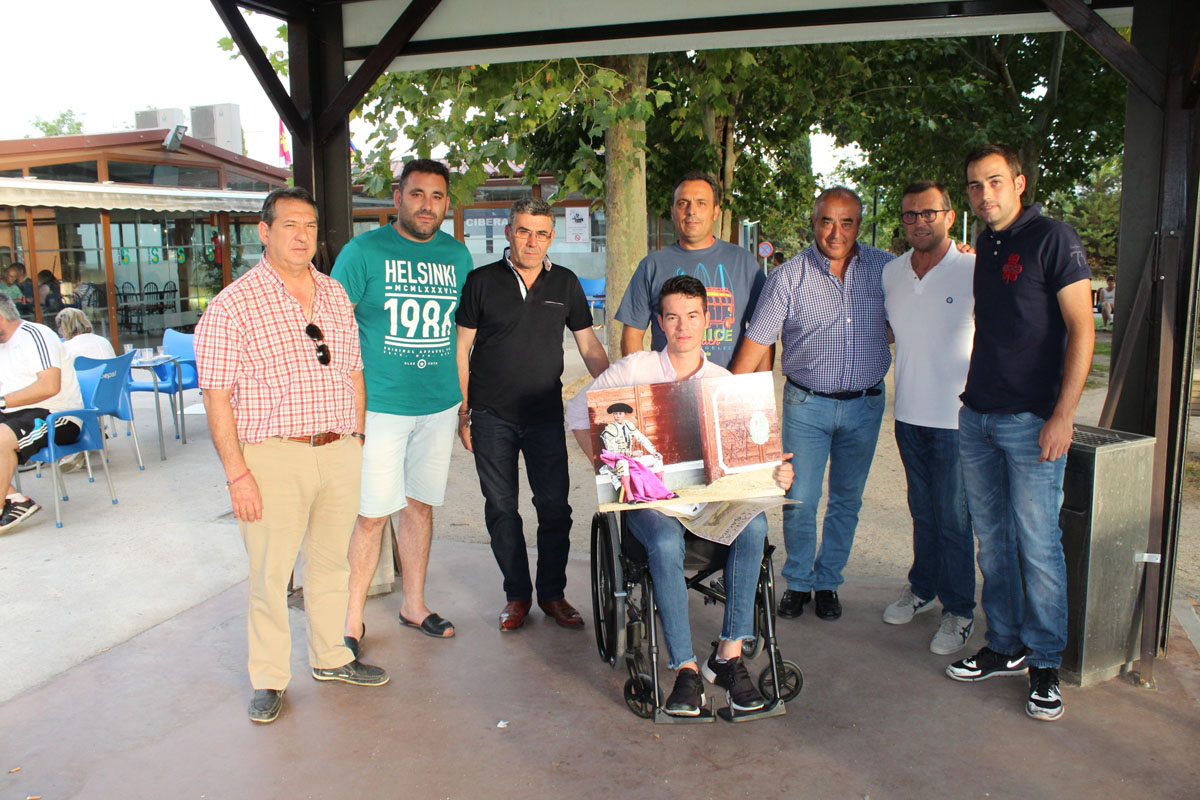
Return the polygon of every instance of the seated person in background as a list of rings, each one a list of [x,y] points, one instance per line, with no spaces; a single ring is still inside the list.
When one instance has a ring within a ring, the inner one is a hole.
[[[55,316],[55,325],[63,339],[63,348],[67,356],[73,360],[77,355],[97,359],[115,358],[116,354],[110,341],[94,333],[92,325],[86,314],[78,308],[64,308]]]
[[[0,485],[8,485],[7,495],[0,516],[0,532],[6,532],[40,510],[41,506],[16,490],[12,483],[17,468],[46,445],[47,431],[44,421],[50,413],[82,408],[80,390],[70,360],[66,359],[59,338],[46,326],[22,320],[12,300],[5,295],[0,295]],[[77,440],[81,429],[78,421],[64,416],[55,422],[55,443],[68,444]]]
[[[615,363],[567,403],[566,420],[586,454],[593,456],[586,395],[589,390],[730,375],[727,370],[709,361],[700,345],[708,323],[706,288],[698,279],[684,275],[670,278],[661,287],[658,299],[658,320],[667,341],[663,351],[636,351]],[[704,686],[692,648],[684,568],[684,527],[675,517],[654,508],[626,512],[630,532],[644,545],[647,553],[671,669],[677,672],[676,682],[663,710],[674,716],[699,716],[705,704]],[[766,515],[758,514],[732,543],[725,570],[727,597],[719,644],[703,667],[704,678],[725,690],[732,711],[739,713],[761,710],[766,705],[741,659],[743,640],[752,639],[754,603],[767,529]],[[777,483],[785,489],[791,484],[792,468],[786,461],[774,471]]]
[[[15,301],[20,301],[24,296],[21,288],[18,284],[20,276],[20,270],[15,266],[8,266],[0,276],[0,289],[11,298]]]
[[[64,304],[59,281],[51,271],[43,269],[38,272],[39,288],[39,298],[45,312],[56,312],[62,309]]]

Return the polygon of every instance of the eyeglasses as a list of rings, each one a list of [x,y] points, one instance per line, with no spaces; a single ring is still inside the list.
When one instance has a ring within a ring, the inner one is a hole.
[[[535,231],[522,227],[512,229],[514,238],[527,239],[532,236],[540,243],[545,243],[551,240],[552,232],[543,230]]]
[[[912,224],[916,222],[918,217],[925,223],[931,223],[936,219],[938,214],[950,212],[950,209],[925,209],[917,212],[911,211],[905,211],[899,216],[904,224]]]
[[[320,328],[313,323],[309,323],[305,329],[306,335],[316,343],[316,349],[317,359],[320,364],[324,366],[329,364],[331,360],[330,352],[328,347],[324,342],[323,334]]]

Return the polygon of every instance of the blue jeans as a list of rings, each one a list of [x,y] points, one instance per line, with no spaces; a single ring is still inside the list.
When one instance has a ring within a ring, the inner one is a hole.
[[[835,590],[843,583],[842,571],[849,557],[862,502],[862,494],[873,458],[881,424],[885,401],[883,383],[878,384],[881,394],[843,401],[816,396],[787,382],[784,392],[782,443],[784,452],[793,452],[794,481],[786,497],[801,502],[785,505],[783,512],[784,531],[787,554],[783,572],[788,588],[796,591]],[[816,509],[822,493],[826,462],[829,466],[829,497],[824,518],[821,546],[817,553]]]
[[[569,481],[564,429],[560,421],[534,425],[520,425],[508,422],[487,411],[474,410],[472,414],[471,437],[481,490],[485,500],[484,514],[493,552],[504,578],[503,588],[508,601],[531,601],[534,584],[530,578],[527,547],[518,508],[518,453],[523,454],[538,520],[536,589],[539,602],[552,602],[564,598],[566,579],[565,571],[570,547],[571,509],[568,503]]]
[[[964,407],[959,416],[959,439],[965,487],[975,534],[979,542],[978,564],[983,577],[982,606],[988,621],[987,642],[992,651],[1013,656],[1027,646],[1031,652],[1027,660],[1031,666],[1058,668],[1061,664],[1061,652],[1067,640],[1067,598],[1066,573],[1059,521],[1066,456],[1052,462],[1038,462],[1041,449],[1037,440],[1045,420],[1032,413],[1004,414],[981,414]]]
[[[913,521],[913,563],[908,576],[912,591],[921,599],[940,599],[944,611],[960,617],[972,617],[975,606],[975,573],[974,544],[962,474],[957,430],[919,426],[896,420],[895,437],[906,475],[908,504]]]
[[[696,659],[693,651],[688,610],[688,594],[684,569],[684,527],[678,520],[652,509],[627,512],[626,519],[630,532],[646,548],[655,594],[655,599],[667,649],[670,669],[674,670]],[[753,623],[754,604],[768,527],[765,515],[761,514],[753,519],[731,545],[724,573],[727,597],[720,639],[725,640],[744,640],[754,638]]]

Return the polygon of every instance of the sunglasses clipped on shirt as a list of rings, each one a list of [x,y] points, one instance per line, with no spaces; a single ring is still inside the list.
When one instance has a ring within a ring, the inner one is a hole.
[[[305,329],[306,335],[316,343],[316,353],[318,362],[324,366],[330,365],[331,357],[328,346],[324,342],[323,332],[316,324],[308,323]]]

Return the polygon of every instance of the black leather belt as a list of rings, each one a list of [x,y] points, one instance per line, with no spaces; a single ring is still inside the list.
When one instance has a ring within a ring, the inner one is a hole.
[[[789,377],[787,381],[789,384],[801,390],[820,397],[842,401],[857,399],[866,396],[877,396],[882,394],[882,389],[880,389],[878,384],[865,390],[830,393],[818,392],[802,385],[793,380]]]

